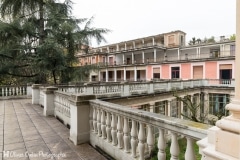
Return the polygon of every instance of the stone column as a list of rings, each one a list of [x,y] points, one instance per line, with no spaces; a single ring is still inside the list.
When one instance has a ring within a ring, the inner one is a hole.
[[[117,82],[117,70],[118,69],[114,68],[114,82]]]
[[[44,94],[44,104],[43,115],[46,116],[54,115],[54,107],[55,109],[54,100],[54,91],[55,91],[59,88],[53,87],[47,87],[46,89],[45,87]]]
[[[124,77],[123,75],[123,80],[126,81],[126,68],[125,66],[123,71],[124,73],[123,72]]]
[[[235,101],[238,101],[238,103],[240,106],[240,75],[238,70],[237,70],[240,66],[240,2],[239,0],[235,0],[237,1],[236,16],[236,45],[235,62],[235,69],[236,67],[235,72]],[[238,107],[238,111],[240,111],[240,107],[239,105]],[[240,114],[238,117],[239,118]]]
[[[40,94],[40,86],[42,85],[38,84],[33,84],[32,87],[32,104],[39,104]]]
[[[89,123],[90,117],[89,119],[90,109],[89,100],[91,100],[96,99],[95,95],[72,95],[69,100],[70,102],[70,111],[71,117],[70,122],[71,126],[70,131],[70,135],[69,139],[76,145],[84,143],[88,143],[90,138],[90,127]]]
[[[104,81],[108,82],[108,77],[109,79],[108,74],[108,69],[106,69],[106,80]]]
[[[137,69],[135,65],[134,68],[134,81],[137,81]]]
[[[157,52],[155,48],[153,54],[154,62],[156,62],[156,52]]]
[[[155,113],[155,102],[150,102],[149,105],[150,112]]]
[[[135,61],[134,57],[134,53],[132,51],[132,64],[136,64],[133,62]]]
[[[225,107],[230,111],[231,115],[220,120],[216,122],[216,127],[213,127],[208,130],[208,134],[207,138],[198,142],[198,144],[200,148],[200,152],[202,155],[204,159],[240,159],[240,103],[240,76],[239,72],[235,71],[235,82],[236,80],[235,89],[235,97],[230,101],[232,102]],[[240,66],[240,10],[240,0],[236,0],[236,51],[235,64],[235,68],[239,68]]]

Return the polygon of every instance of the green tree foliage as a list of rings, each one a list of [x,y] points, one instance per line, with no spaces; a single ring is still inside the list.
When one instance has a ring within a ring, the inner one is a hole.
[[[173,95],[175,98],[176,96],[177,101],[178,101],[182,102],[187,109],[187,113],[181,113],[182,116],[187,119],[192,121],[197,122],[204,123],[204,121],[207,116],[207,114],[203,115],[200,114],[200,110],[202,106],[203,108],[203,102],[200,101],[200,103],[195,103],[197,102],[192,101],[192,97],[189,95],[187,95],[183,97],[178,96],[175,92]]]
[[[234,34],[230,36],[230,40],[233,41],[237,40],[236,39],[236,35]]]
[[[89,45],[93,37],[99,43],[106,40],[102,36],[110,31],[106,29],[90,27],[93,21],[93,18],[87,19],[78,19],[72,16],[71,15],[72,3],[70,0],[60,3],[56,0],[0,0],[1,5],[0,12],[2,17],[0,20],[0,73],[1,77],[4,77],[16,79],[15,82],[19,82],[18,80],[30,81],[36,83],[65,83],[77,78],[76,77],[75,72],[82,76],[96,66],[80,67],[75,67],[78,61],[75,55],[80,48],[81,45]],[[3,84],[6,80],[0,80]]]

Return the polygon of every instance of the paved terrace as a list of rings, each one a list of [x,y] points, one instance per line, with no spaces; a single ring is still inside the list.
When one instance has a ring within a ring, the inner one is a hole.
[[[0,159],[24,159],[28,160],[37,159],[53,159],[84,160],[103,160],[107,158],[105,158],[93,148],[88,144],[84,144],[76,146],[68,139],[69,135],[69,129],[53,117],[46,117],[42,116],[43,110],[39,105],[32,105],[30,99],[19,99],[17,100],[0,100]],[[47,157],[46,154],[50,156],[51,155],[58,155],[61,157],[57,158]],[[8,153],[11,157],[6,157]],[[28,155],[24,153],[30,153]],[[41,154],[44,153],[45,155]]]

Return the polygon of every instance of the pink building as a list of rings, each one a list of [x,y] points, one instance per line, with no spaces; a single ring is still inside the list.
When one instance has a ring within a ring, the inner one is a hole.
[[[214,40],[197,41],[193,44],[185,45],[185,33],[181,31],[175,31],[161,34],[127,41],[100,47],[91,49],[89,54],[84,54],[78,57],[82,65],[89,64],[99,64],[100,68],[98,73],[94,73],[89,77],[90,81],[103,81],[107,82],[130,81],[147,81],[159,79],[185,79],[183,80],[192,79],[234,79],[234,75],[232,73],[234,72],[235,54],[235,40],[231,40],[222,36],[221,38]]]

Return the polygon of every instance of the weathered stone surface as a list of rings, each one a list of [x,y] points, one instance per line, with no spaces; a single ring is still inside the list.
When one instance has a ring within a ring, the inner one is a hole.
[[[69,129],[68,129],[56,119],[52,116],[46,117],[42,115],[43,108],[37,105],[31,105],[31,100],[21,99],[22,100],[0,101],[0,108],[4,108],[4,112],[0,118],[3,118],[3,122],[0,126],[0,157],[3,157],[3,159],[25,159],[29,160],[36,159],[51,159],[51,157],[46,157],[46,155],[58,154],[62,154],[65,156],[58,159],[79,160],[86,160],[95,159],[104,160],[105,158],[99,153],[92,148],[89,144],[85,144],[76,146],[72,144],[68,138],[69,136]],[[7,157],[7,151],[11,152],[15,157]],[[23,157],[16,157],[23,154]],[[40,154],[44,153],[45,155]]]

